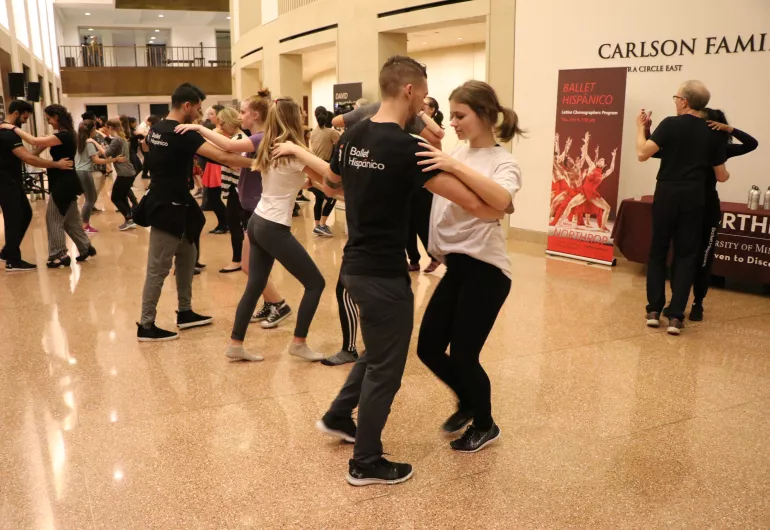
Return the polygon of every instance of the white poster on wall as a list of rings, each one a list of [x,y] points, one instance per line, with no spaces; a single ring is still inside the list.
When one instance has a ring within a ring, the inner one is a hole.
[[[262,25],[266,24],[278,18],[279,11],[278,6],[278,0],[262,0],[261,6],[262,16]]]

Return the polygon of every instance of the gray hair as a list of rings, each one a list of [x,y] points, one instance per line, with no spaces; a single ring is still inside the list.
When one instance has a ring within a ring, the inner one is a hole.
[[[359,108],[369,105],[369,101],[365,98],[361,98],[356,101],[354,106],[356,109]]]
[[[703,110],[709,103],[711,95],[709,91],[701,81],[691,80],[684,83],[681,88],[682,97],[686,100],[690,108],[697,111]]]

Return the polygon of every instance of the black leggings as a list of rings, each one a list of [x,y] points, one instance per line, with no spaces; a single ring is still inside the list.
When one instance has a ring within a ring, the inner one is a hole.
[[[411,198],[410,213],[408,229],[407,255],[410,263],[415,264],[419,263],[421,257],[418,248],[417,240],[418,235],[427,253],[429,239],[430,219],[432,206],[433,194],[428,190],[421,188],[414,193]],[[434,258],[428,254],[433,261]]]
[[[131,207],[129,204],[129,194],[136,175],[132,176],[116,176],[111,195],[111,199],[120,212],[124,217],[126,221],[132,220],[132,214]]]
[[[707,193],[706,208],[703,223],[701,249],[698,258],[693,286],[694,303],[701,305],[706,296],[710,285],[711,276],[711,272],[714,260],[718,228],[721,221],[721,205],[717,192]]]
[[[222,229],[228,229],[227,212],[226,207],[221,197],[222,187],[210,187],[206,188],[207,192],[207,206],[215,213],[217,220],[217,228]]]
[[[489,378],[480,363],[480,353],[510,290],[511,281],[499,268],[462,254],[451,254],[446,259],[447,271],[437,287],[426,309],[419,334],[417,350],[418,356],[426,366],[454,391],[459,400],[459,408],[473,413],[475,426],[486,431],[493,425],[491,410],[491,388]]]
[[[234,184],[230,190],[227,201],[227,224],[230,228],[233,262],[239,264],[242,260],[242,251],[244,239],[244,233],[247,229],[252,212],[242,208],[236,186]]]
[[[327,197],[322,191],[314,187],[309,188],[309,190],[315,196],[314,213],[314,221],[320,221],[321,217],[328,217],[331,213],[336,203],[336,199]]]
[[[249,324],[259,299],[263,292],[276,259],[293,276],[300,281],[305,289],[298,312],[294,336],[300,338],[306,338],[311,323],[318,307],[325,284],[323,276],[307,252],[291,233],[290,227],[267,220],[255,214],[250,219],[247,232],[250,244],[250,256],[248,282],[244,293],[238,305],[231,337],[234,340],[243,341]]]
[[[340,277],[337,282],[336,291],[336,295],[338,306],[343,339],[342,349],[354,353],[357,349],[356,343],[359,320],[359,309],[344,286]]]

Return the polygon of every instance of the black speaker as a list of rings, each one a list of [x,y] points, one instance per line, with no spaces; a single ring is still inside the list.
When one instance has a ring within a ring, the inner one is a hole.
[[[31,102],[39,102],[41,97],[41,84],[38,82],[28,82],[27,85],[27,95],[26,99]]]
[[[23,73],[8,73],[8,82],[10,94],[10,98],[17,98],[25,96],[25,77]]]

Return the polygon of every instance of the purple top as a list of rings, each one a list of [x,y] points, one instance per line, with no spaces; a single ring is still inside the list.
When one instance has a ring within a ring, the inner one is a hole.
[[[237,187],[241,206],[244,210],[254,211],[261,198],[262,190],[262,181],[261,172],[242,167]],[[254,147],[255,154],[265,134],[260,132],[249,137]]]

